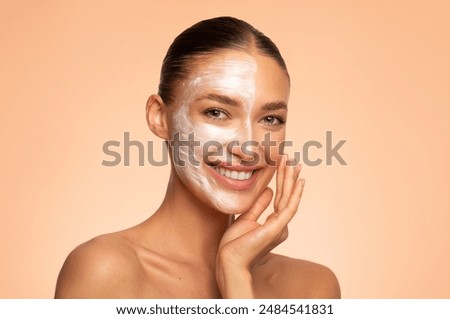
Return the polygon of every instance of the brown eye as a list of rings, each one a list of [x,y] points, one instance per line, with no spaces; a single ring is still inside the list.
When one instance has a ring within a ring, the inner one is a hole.
[[[219,110],[210,110],[209,112],[209,116],[210,115],[213,117],[220,117],[221,113]]]
[[[228,118],[228,114],[224,111],[220,109],[214,108],[209,108],[211,109],[207,109],[204,113],[206,116],[212,119],[222,120]]]
[[[273,124],[276,120],[276,118],[272,116],[267,116],[266,118],[266,122],[269,123]]]
[[[285,123],[285,120],[282,118],[278,116],[269,115],[269,116],[264,117],[262,120],[264,124],[272,126],[279,125],[281,125]]]

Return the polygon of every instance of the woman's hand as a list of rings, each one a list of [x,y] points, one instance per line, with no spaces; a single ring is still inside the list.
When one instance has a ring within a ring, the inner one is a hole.
[[[250,210],[240,216],[225,232],[220,243],[216,263],[216,276],[223,298],[253,298],[251,268],[274,248],[286,239],[288,234],[287,225],[297,211],[304,185],[304,179],[298,179],[301,168],[299,164],[293,166],[293,161],[286,161],[288,156],[284,155],[277,168],[276,186],[277,188],[274,203],[274,212],[268,216],[264,224],[258,224],[258,219],[270,203],[274,192],[267,187]]]

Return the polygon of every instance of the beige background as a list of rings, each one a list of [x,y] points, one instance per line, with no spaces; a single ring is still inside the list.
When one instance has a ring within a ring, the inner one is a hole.
[[[135,155],[132,166],[103,167],[102,144],[108,140],[123,141],[123,132],[129,131],[133,139],[142,141],[153,140],[159,151],[162,144],[149,132],[143,115],[148,94],[156,92],[162,58],[174,37],[185,28],[202,19],[220,15],[231,15],[247,20],[272,38],[282,50],[292,77],[288,137],[296,142],[291,151],[301,151],[302,144],[310,139],[325,143],[325,131],[331,130],[336,140],[347,139],[340,152],[349,165],[305,167],[303,173],[307,183],[299,214],[292,222],[290,239],[276,250],[294,257],[308,259],[330,266],[339,277],[344,298],[450,298],[449,209],[448,187],[450,179],[449,77],[450,34],[448,1],[228,1],[218,4],[207,1],[53,1],[1,1],[0,6],[0,109],[1,154],[0,159],[0,298],[51,298],[58,272],[67,254],[78,244],[100,234],[129,227],[148,217],[158,206],[163,196],[169,167],[138,166]],[[323,157],[323,150],[313,154]]]

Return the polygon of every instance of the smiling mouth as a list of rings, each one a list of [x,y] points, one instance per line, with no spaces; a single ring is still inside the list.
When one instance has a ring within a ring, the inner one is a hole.
[[[227,169],[219,166],[212,167],[212,168],[221,175],[235,180],[246,180],[250,179],[253,174],[254,171],[236,171]]]

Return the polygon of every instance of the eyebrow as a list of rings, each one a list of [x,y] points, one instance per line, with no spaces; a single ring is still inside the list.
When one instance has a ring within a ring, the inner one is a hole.
[[[223,104],[231,105],[232,106],[236,106],[236,107],[241,105],[242,104],[238,102],[240,101],[235,100],[228,96],[217,94],[212,93],[202,96],[198,99],[196,100],[201,100],[206,99],[210,100]]]
[[[274,111],[278,110],[283,109],[287,110],[287,105],[285,102],[281,101],[278,101],[274,102],[270,102],[263,105],[262,110],[265,111]]]
[[[228,96],[219,94],[212,93],[204,95],[198,98],[197,101],[201,100],[206,99],[218,102],[219,103],[228,105],[236,107],[240,106],[242,104],[240,102]],[[281,101],[277,101],[273,102],[270,102],[263,105],[262,108],[263,111],[274,111],[282,109],[286,109],[287,111],[287,105],[285,102]]]

